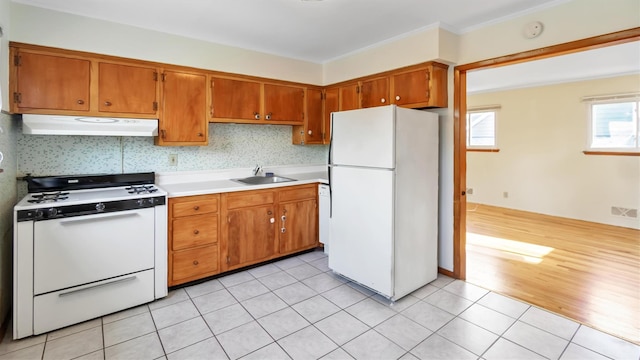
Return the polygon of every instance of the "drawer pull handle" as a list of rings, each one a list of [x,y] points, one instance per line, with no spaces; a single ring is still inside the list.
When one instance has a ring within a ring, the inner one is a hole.
[[[199,235],[199,229],[198,231],[197,229],[192,232],[197,235],[198,233]]]
[[[199,206],[195,206],[192,208],[196,211],[200,210],[199,209]]]
[[[196,260],[194,260],[193,263],[193,265],[197,265],[196,266],[200,263]]]
[[[111,102],[107,101],[105,101],[104,105],[106,106],[110,106],[113,104]]]
[[[77,104],[82,105],[84,104],[84,100],[80,99],[78,101],[77,99]]]
[[[127,282],[133,280],[134,280],[138,277],[135,275],[124,278],[118,279],[113,281],[87,287],[79,289],[77,289],[58,294],[59,297],[62,297],[70,295],[77,293],[94,289],[117,284]]]

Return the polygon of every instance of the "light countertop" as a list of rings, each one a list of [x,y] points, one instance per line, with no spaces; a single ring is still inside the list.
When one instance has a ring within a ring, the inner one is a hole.
[[[290,186],[314,183],[328,183],[327,165],[304,165],[300,166],[284,166],[264,167],[262,176],[269,171],[277,175],[295,179],[294,181],[271,184],[249,185],[230,180],[233,179],[253,176],[251,168],[231,169],[185,172],[165,172],[156,174],[156,185],[168,192],[168,198],[176,197],[253,190]]]

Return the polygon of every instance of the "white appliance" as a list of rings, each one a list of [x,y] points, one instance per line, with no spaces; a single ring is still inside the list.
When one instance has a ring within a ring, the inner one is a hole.
[[[23,126],[23,133],[35,135],[77,135],[100,136],[143,136],[150,137],[158,135],[158,119],[150,119],[117,118],[99,117],[72,116],[29,114],[22,114]]]
[[[167,224],[166,193],[154,185],[154,173],[45,177],[26,177],[29,193],[14,208],[13,338],[17,339],[50,331],[152,301],[167,296]]]
[[[332,113],[332,136],[329,159],[329,180],[331,188],[331,245],[329,251],[329,266],[332,270],[393,300],[397,300],[437,278],[438,193],[438,115],[424,111],[401,108],[392,105],[387,106]]]
[[[330,209],[331,205],[330,198],[330,192],[329,185],[323,184],[319,184],[318,187],[319,209],[319,242],[323,244],[325,253],[328,254],[330,243],[330,229],[329,225],[330,217]]]

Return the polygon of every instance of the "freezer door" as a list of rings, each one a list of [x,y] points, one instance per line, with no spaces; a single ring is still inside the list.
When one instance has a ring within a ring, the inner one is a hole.
[[[336,272],[389,297],[393,295],[392,287],[393,257],[393,194],[394,172],[389,170],[343,167],[334,167],[331,181],[332,197],[332,216],[330,224],[331,245],[329,249],[329,267]]]
[[[385,106],[372,108],[332,113],[331,164],[383,168],[395,168],[394,131],[394,120],[395,106]]]

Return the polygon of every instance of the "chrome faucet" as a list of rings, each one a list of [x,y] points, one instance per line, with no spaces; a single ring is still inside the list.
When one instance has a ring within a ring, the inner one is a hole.
[[[262,167],[258,164],[256,164],[255,168],[253,170],[253,174],[254,176],[258,176],[262,171]]]

